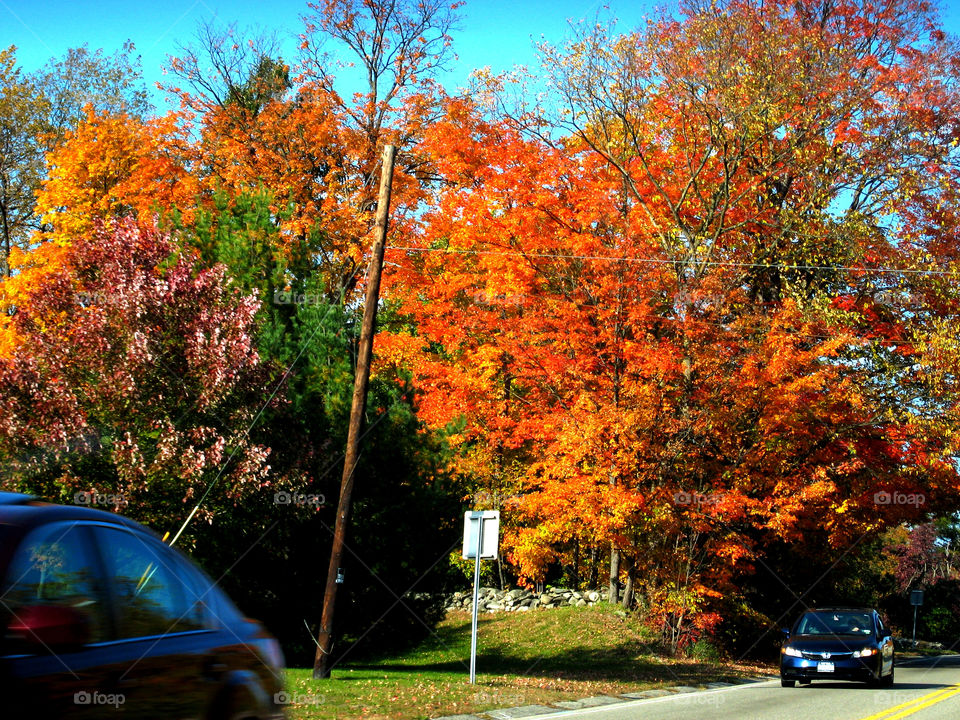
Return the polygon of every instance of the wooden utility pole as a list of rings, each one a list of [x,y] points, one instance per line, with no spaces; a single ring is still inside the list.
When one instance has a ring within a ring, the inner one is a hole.
[[[359,443],[366,400],[379,295],[380,282],[388,224],[393,172],[396,149],[392,144],[384,147],[375,229],[376,236],[368,271],[368,280],[356,370],[344,465],[331,554],[323,601],[322,616],[312,677],[319,679],[329,678],[335,604],[338,585],[343,580],[340,571],[352,493],[354,473],[358,457]]]

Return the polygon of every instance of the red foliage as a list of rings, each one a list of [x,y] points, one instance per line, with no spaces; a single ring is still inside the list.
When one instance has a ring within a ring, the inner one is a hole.
[[[21,302],[11,320],[19,341],[11,357],[0,360],[0,383],[3,389],[0,410],[0,445],[18,459],[8,476],[28,484],[42,478],[55,478],[54,490],[70,496],[75,490],[93,490],[122,496],[142,514],[151,494],[186,498],[221,474],[224,492],[233,497],[258,486],[265,477],[267,449],[251,443],[244,431],[258,408],[258,358],[249,332],[259,301],[227,289],[222,267],[197,272],[169,235],[129,220],[108,227],[101,223],[67,247],[63,265],[43,278]],[[95,454],[95,472],[76,473],[77,455]]]

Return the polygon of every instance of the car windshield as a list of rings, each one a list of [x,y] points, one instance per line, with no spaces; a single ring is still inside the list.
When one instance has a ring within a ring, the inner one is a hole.
[[[872,631],[869,613],[859,612],[821,612],[807,612],[797,624],[796,635],[870,635]]]

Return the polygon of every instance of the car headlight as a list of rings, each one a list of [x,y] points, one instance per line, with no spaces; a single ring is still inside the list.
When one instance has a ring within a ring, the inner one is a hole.
[[[858,651],[854,651],[853,656],[855,658],[869,657],[878,653],[878,651],[876,648],[868,647]]]
[[[800,658],[802,656],[801,652],[797,649],[789,646],[782,647],[782,653],[788,656]]]

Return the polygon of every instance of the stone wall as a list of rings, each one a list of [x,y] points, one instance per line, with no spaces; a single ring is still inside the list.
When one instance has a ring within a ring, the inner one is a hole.
[[[502,590],[482,586],[479,591],[479,612],[496,612],[527,611],[535,609],[547,609],[565,606],[593,606],[603,597],[600,591],[577,591],[559,588],[550,588],[539,594],[526,589]],[[456,592],[447,598],[446,611],[472,611],[472,590],[464,592]]]

